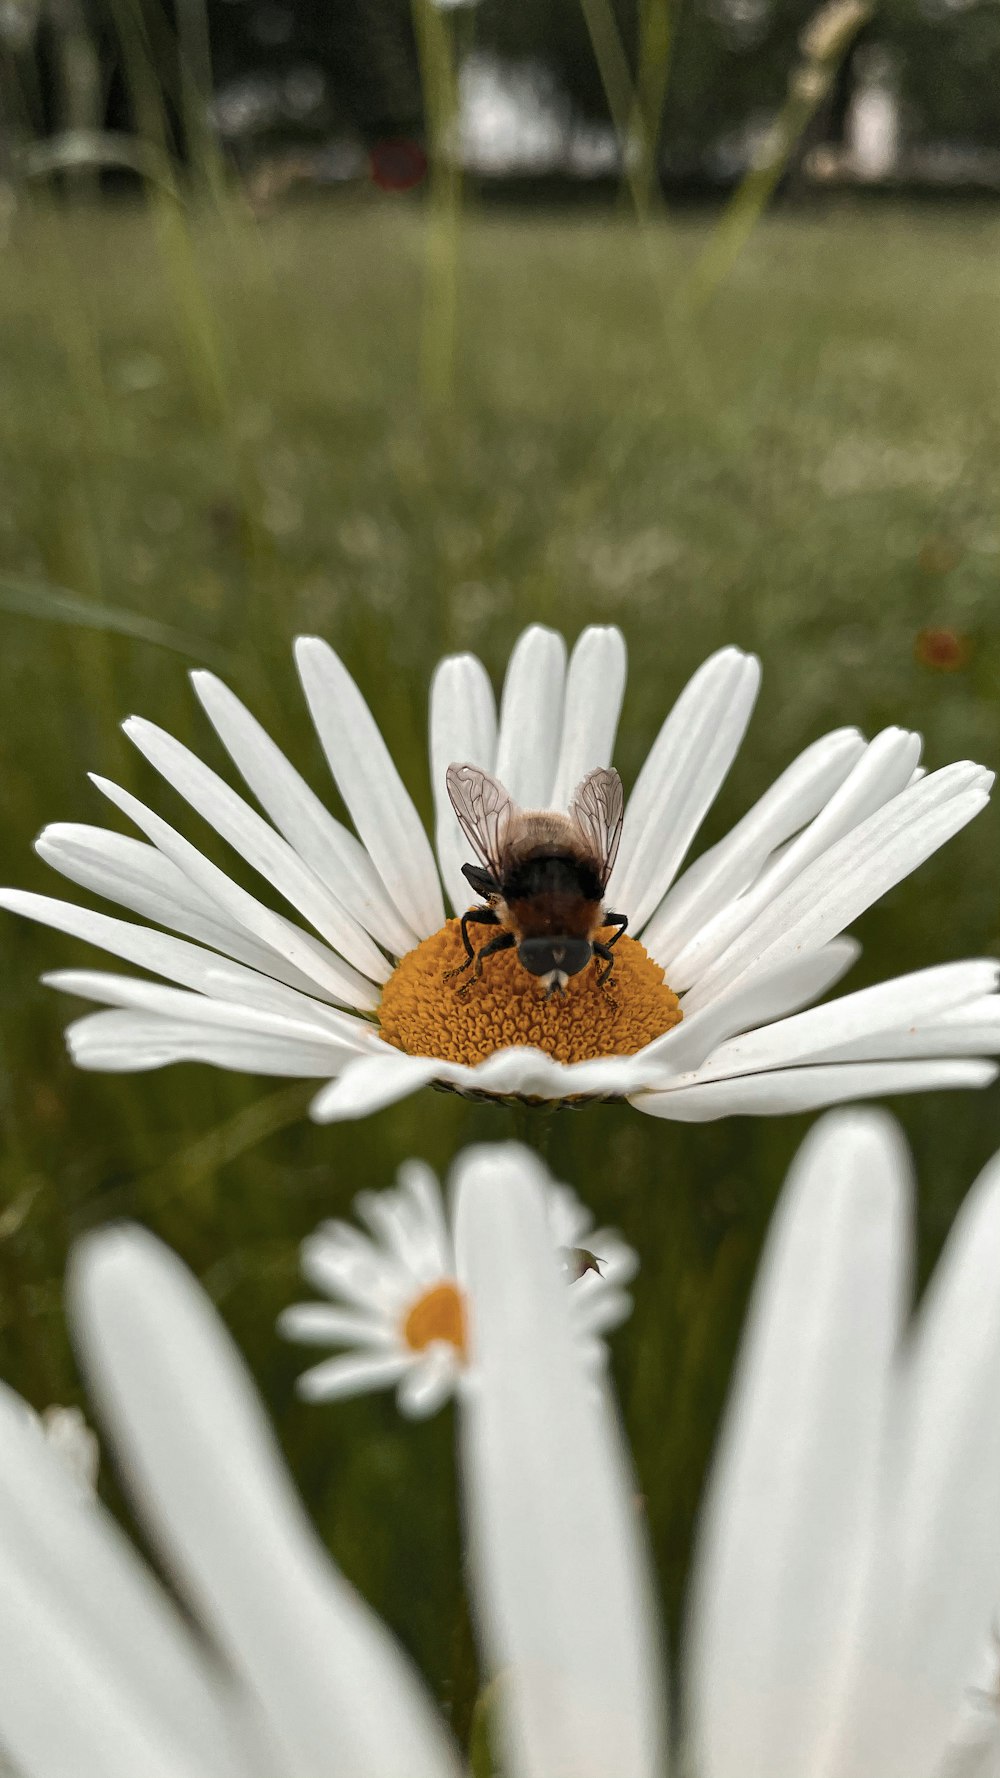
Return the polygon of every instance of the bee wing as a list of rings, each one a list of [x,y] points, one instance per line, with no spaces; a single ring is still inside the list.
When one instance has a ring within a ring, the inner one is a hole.
[[[482,862],[498,882],[502,874],[501,865],[506,837],[515,808],[513,801],[501,783],[487,773],[469,764],[450,764],[446,773],[446,786],[454,811],[466,837]]]
[[[607,884],[614,865],[622,830],[624,803],[623,786],[615,768],[600,768],[588,774],[575,789],[569,808],[569,816],[585,837],[596,858],[600,861],[600,875],[602,890]]]

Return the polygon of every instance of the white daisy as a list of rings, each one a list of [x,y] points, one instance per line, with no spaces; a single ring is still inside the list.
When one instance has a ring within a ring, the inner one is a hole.
[[[970,1191],[915,1320],[908,1325],[913,1198],[906,1152],[893,1122],[876,1112],[835,1112],[807,1138],[786,1185],[757,1281],[702,1517],[682,1657],[685,1711],[670,1771],[703,1778],[982,1778],[983,1746],[966,1729],[969,1691],[1000,1591],[1000,1155]],[[457,1250],[474,1311],[470,1352],[478,1387],[460,1400],[464,1493],[479,1632],[495,1685],[505,1769],[521,1778],[664,1778],[666,1693],[649,1566],[627,1458],[609,1397],[596,1398],[581,1374],[564,1294],[544,1240],[544,1174],[532,1156],[513,1148],[474,1151],[460,1162]]]
[[[980,812],[993,775],[966,761],[920,776],[918,736],[889,728],[867,743],[853,730],[838,730],[807,747],[727,836],[681,873],[682,864],[742,742],[760,676],[756,659],[726,648],[700,667],[665,721],[630,794],[605,906],[627,916],[629,933],[616,945],[614,998],[588,966],[551,1002],[511,950],[491,959],[472,991],[460,994],[446,972],[464,958],[456,920],[446,921],[442,884],[459,912],[470,902],[462,869],[470,852],[444,788],[448,764],[467,761],[497,777],[519,806],[565,810],[583,776],[610,763],[625,680],[625,646],[617,629],[585,630],[568,661],[561,637],[537,626],[522,635],[509,664],[498,712],[484,667],[467,654],[442,661],[431,688],[430,745],[437,855],[360,691],[330,647],[314,637],[297,643],[298,668],[315,727],[355,833],[334,818],[236,697],[210,673],[194,674],[195,693],[264,816],[177,740],[135,717],[124,728],[147,759],[291,908],[290,919],[247,892],[131,793],[99,777],[96,787],[145,834],[145,841],[77,823],[46,828],[37,848],[61,873],[167,931],[11,889],[0,902],[164,977],[160,982],[74,968],[45,979],[104,1006],[68,1028],[70,1052],[83,1068],[129,1071],[193,1059],[250,1072],[327,1079],[311,1110],[319,1121],[366,1115],[430,1083],[476,1096],[551,1102],[624,1097],[653,1115],[684,1120],[799,1110],[850,1097],[988,1083],[1000,1041],[995,962],[952,963],[802,1011],[845,973],[858,951],[843,929]]]
[[[331,1357],[303,1373],[299,1392],[312,1401],[336,1399],[379,1388],[396,1386],[399,1409],[415,1417],[433,1414],[454,1391],[465,1371],[467,1352],[467,1308],[455,1256],[451,1214],[446,1211],[437,1177],[426,1164],[412,1159],[399,1168],[397,1188],[359,1194],[354,1203],[371,1236],[342,1221],[326,1221],[301,1246],[301,1269],[306,1279],[333,1302],[294,1304],[279,1317],[279,1330],[290,1339],[312,1345],[349,1346],[350,1354]],[[550,1240],[566,1275],[577,1334],[592,1365],[603,1356],[603,1336],[627,1318],[632,1304],[625,1287],[637,1270],[637,1256],[615,1231],[593,1228],[593,1217],[569,1187],[549,1180],[545,1189]]]

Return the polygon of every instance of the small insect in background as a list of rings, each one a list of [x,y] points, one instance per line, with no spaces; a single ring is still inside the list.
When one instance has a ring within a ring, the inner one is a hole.
[[[575,790],[567,813],[519,809],[499,780],[469,764],[451,764],[445,774],[448,793],[457,818],[480,863],[462,865],[463,875],[485,903],[462,914],[461,934],[467,955],[464,963],[446,974],[452,978],[473,967],[473,977],[458,990],[464,997],[481,975],[485,958],[516,946],[519,964],[545,986],[547,1000],[594,958],[598,961],[598,985],[606,986],[614,967],[613,947],[627,927],[627,916],[605,910],[603,898],[614,864],[622,829],[624,802],[621,780],[614,768],[601,768],[588,774]],[[498,933],[477,951],[470,940],[468,928],[474,924],[499,927]],[[609,926],[618,928],[606,942],[598,935]]]

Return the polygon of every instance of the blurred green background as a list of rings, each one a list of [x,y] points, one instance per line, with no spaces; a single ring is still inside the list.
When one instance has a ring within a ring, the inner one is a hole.
[[[425,740],[429,674],[443,651],[475,649],[498,682],[524,624],[619,623],[633,662],[616,757],[627,786],[685,679],[710,651],[730,641],[762,654],[765,684],[748,740],[697,846],[714,841],[807,742],[840,723],[920,728],[930,768],[955,758],[1000,761],[998,215],[994,208],[869,206],[847,196],[764,220],[710,300],[699,300],[690,274],[719,236],[714,218],[657,212],[639,228],[625,205],[579,213],[485,211],[438,186],[428,205],[380,193],[308,199],[257,216],[235,195],[177,196],[157,185],[105,200],[39,185],[7,214],[0,291],[0,773],[4,880],[59,894],[30,844],[46,820],[108,821],[85,771],[101,771],[149,799],[227,868],[234,862],[128,746],[117,725],[132,710],[153,718],[225,770],[185,678],[199,661],[219,668],[336,810],[289,659],[294,635],[317,630],[340,651],[369,699],[421,810],[430,813]],[[92,959],[83,946],[4,916],[0,930],[0,1373],[36,1406],[82,1399],[61,1312],[66,1246],[83,1228],[135,1216],[172,1244],[203,1280],[250,1360],[307,1503],[338,1560],[414,1651],[439,1695],[468,1710],[449,1412],[420,1427],[401,1422],[390,1397],[309,1409],[292,1398],[303,1355],[276,1340],[274,1316],[302,1293],[295,1254],[303,1235],[416,1153],[443,1170],[461,1143],[521,1133],[515,1113],[429,1092],[363,1124],[314,1129],[303,1118],[309,1090],[189,1067],[129,1078],[74,1074],[60,1032],[74,1008],[36,985],[42,969]],[[783,1174],[809,1119],[671,1126],[618,1106],[532,1117],[552,1167],[641,1252],[634,1318],[614,1340],[614,1363],[672,1626],[679,1613],[693,1518],[755,1257]],[[865,949],[850,986],[949,959],[1000,952],[997,817],[992,809],[859,923]],[[924,1275],[974,1174],[1000,1143],[1000,1091],[899,1102],[916,1153]],[[120,633],[129,624],[171,626],[166,642]]]

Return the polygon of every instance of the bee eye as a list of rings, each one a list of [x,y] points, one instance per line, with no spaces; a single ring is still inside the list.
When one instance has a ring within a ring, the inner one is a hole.
[[[523,939],[518,948],[518,958],[524,968],[533,975],[543,976],[556,972],[569,976],[576,974],[585,967],[592,954],[592,947],[588,940],[568,937]]]

